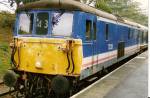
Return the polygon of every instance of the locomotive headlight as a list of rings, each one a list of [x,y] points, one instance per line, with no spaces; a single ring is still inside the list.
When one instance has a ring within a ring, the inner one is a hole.
[[[40,61],[38,61],[35,63],[35,67],[38,69],[41,69],[42,67],[42,65]]]

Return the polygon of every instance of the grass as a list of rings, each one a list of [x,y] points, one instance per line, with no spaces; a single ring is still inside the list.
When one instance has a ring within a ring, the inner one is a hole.
[[[1,28],[0,26],[0,80],[4,74],[7,70],[8,69],[10,68],[10,58],[11,50],[9,46],[9,44],[12,38],[11,29],[9,28]]]

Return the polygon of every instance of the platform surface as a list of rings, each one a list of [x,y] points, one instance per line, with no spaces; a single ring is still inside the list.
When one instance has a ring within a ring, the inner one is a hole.
[[[147,51],[134,58],[115,71],[113,72],[109,75],[101,79],[95,83],[87,89],[72,97],[70,98],[147,98],[148,94],[147,91],[148,93],[148,53]]]

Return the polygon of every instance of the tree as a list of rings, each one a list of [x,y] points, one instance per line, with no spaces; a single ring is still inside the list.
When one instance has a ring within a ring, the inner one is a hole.
[[[109,13],[112,13],[112,10],[106,2],[105,0],[96,0],[96,4],[95,7],[101,10],[105,11]]]
[[[15,15],[5,11],[1,11],[3,12],[0,12],[0,29],[2,27],[3,28],[7,27],[12,28],[15,21]]]
[[[147,27],[148,23],[148,16],[144,15],[139,7],[139,3],[137,2],[133,2],[133,0],[96,0],[96,6],[94,6],[98,9],[105,11],[109,13],[111,13],[117,16],[125,18],[129,20],[134,21],[143,25],[146,25]],[[84,0],[86,1],[88,0]]]

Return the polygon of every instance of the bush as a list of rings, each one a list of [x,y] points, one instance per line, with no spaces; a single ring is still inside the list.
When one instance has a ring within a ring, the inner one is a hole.
[[[0,26],[4,28],[7,27],[8,27],[12,28],[15,21],[15,15],[7,12],[1,12],[0,15]]]

